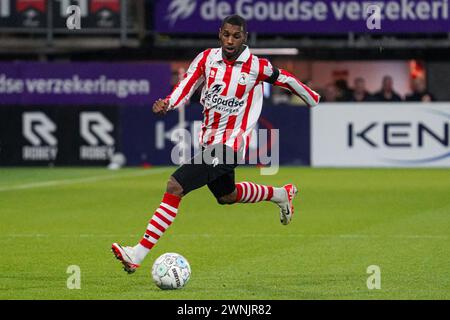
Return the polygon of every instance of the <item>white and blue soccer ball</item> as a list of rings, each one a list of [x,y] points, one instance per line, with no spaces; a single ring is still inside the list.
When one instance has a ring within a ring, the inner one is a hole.
[[[191,275],[191,268],[188,262],[182,255],[175,253],[165,253],[156,259],[153,265],[152,270],[152,277],[156,285],[161,289],[166,290],[179,289],[185,286],[189,280]]]

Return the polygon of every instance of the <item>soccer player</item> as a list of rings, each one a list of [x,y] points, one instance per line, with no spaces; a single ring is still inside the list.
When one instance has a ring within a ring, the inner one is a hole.
[[[320,96],[301,82],[293,75],[285,70],[274,67],[269,61],[253,55],[245,44],[247,39],[246,21],[238,15],[225,17],[219,30],[220,48],[208,49],[200,53],[192,62],[184,77],[176,86],[168,97],[156,101],[153,106],[153,113],[162,115],[185,104],[198,87],[202,86],[201,102],[204,116],[200,134],[200,143],[202,150],[189,161],[178,168],[170,177],[162,201],[150,221],[143,237],[135,247],[122,246],[116,243],[112,244],[112,251],[121,262],[128,273],[133,273],[140,265],[148,253],[176,218],[182,197],[194,190],[207,185],[220,204],[251,203],[271,201],[280,207],[280,222],[285,225],[289,224],[294,213],[293,201],[297,191],[297,187],[290,183],[282,187],[275,187],[246,182],[235,183],[235,168],[244,155],[249,143],[250,135],[257,122],[261,112],[263,97],[263,82],[284,88],[299,96],[310,107],[318,104]],[[233,161],[228,161],[230,153]],[[227,156],[226,162],[223,154]]]

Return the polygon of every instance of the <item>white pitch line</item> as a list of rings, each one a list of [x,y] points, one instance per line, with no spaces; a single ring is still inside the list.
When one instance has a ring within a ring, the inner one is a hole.
[[[375,235],[353,234],[338,234],[334,235],[318,234],[289,234],[285,235],[281,234],[247,234],[243,235],[239,235],[239,238],[314,238],[333,239],[337,238],[344,239],[365,239],[384,238],[407,239],[427,239],[446,240],[450,237],[446,235]],[[142,234],[69,234],[34,234],[26,233],[24,234],[10,234],[0,235],[0,238],[51,238],[55,237],[60,238],[118,238],[137,237],[141,237]],[[172,234],[171,237],[200,238],[236,238],[237,234]]]
[[[102,175],[83,178],[68,179],[54,180],[39,182],[18,185],[14,186],[4,187],[0,188],[0,192],[19,190],[23,190],[37,188],[67,185],[82,183],[94,183],[100,181],[110,180],[114,179],[132,177],[151,175],[161,173],[168,170],[167,168],[160,168],[156,169],[149,169],[142,171],[128,173],[124,174],[108,175]]]

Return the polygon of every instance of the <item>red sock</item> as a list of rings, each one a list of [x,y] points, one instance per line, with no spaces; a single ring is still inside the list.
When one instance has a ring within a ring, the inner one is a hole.
[[[236,184],[237,195],[236,202],[247,203],[253,203],[263,201],[271,201],[273,194],[273,186],[266,186],[257,184],[250,182],[242,182]]]
[[[157,242],[166,230],[172,223],[176,217],[179,205],[181,198],[177,196],[167,193],[165,193],[162,201],[159,207],[155,212],[152,218],[149,223],[146,231],[144,236],[140,242],[141,245],[150,250]]]

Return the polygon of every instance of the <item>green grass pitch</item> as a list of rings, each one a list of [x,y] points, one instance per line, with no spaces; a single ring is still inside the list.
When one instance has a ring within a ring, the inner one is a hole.
[[[178,217],[136,273],[127,275],[109,250],[112,242],[134,245],[141,237],[154,210],[159,204],[172,168],[108,170],[104,169],[24,169],[0,168],[0,299],[450,299],[450,169],[320,169],[285,167],[275,176],[260,176],[258,168],[237,168],[237,181],[251,181],[263,184],[282,185],[288,182],[296,183],[300,190],[293,222],[287,226],[280,225],[277,207],[273,203],[243,204],[220,206],[205,187],[183,198]],[[192,268],[192,276],[185,289],[163,292],[152,283],[150,271],[154,259],[164,252],[178,252],[187,258]],[[69,265],[78,265],[81,270],[81,289],[69,290],[66,285]],[[367,267],[375,264],[381,269],[381,289],[368,290],[366,282],[369,276]]]

